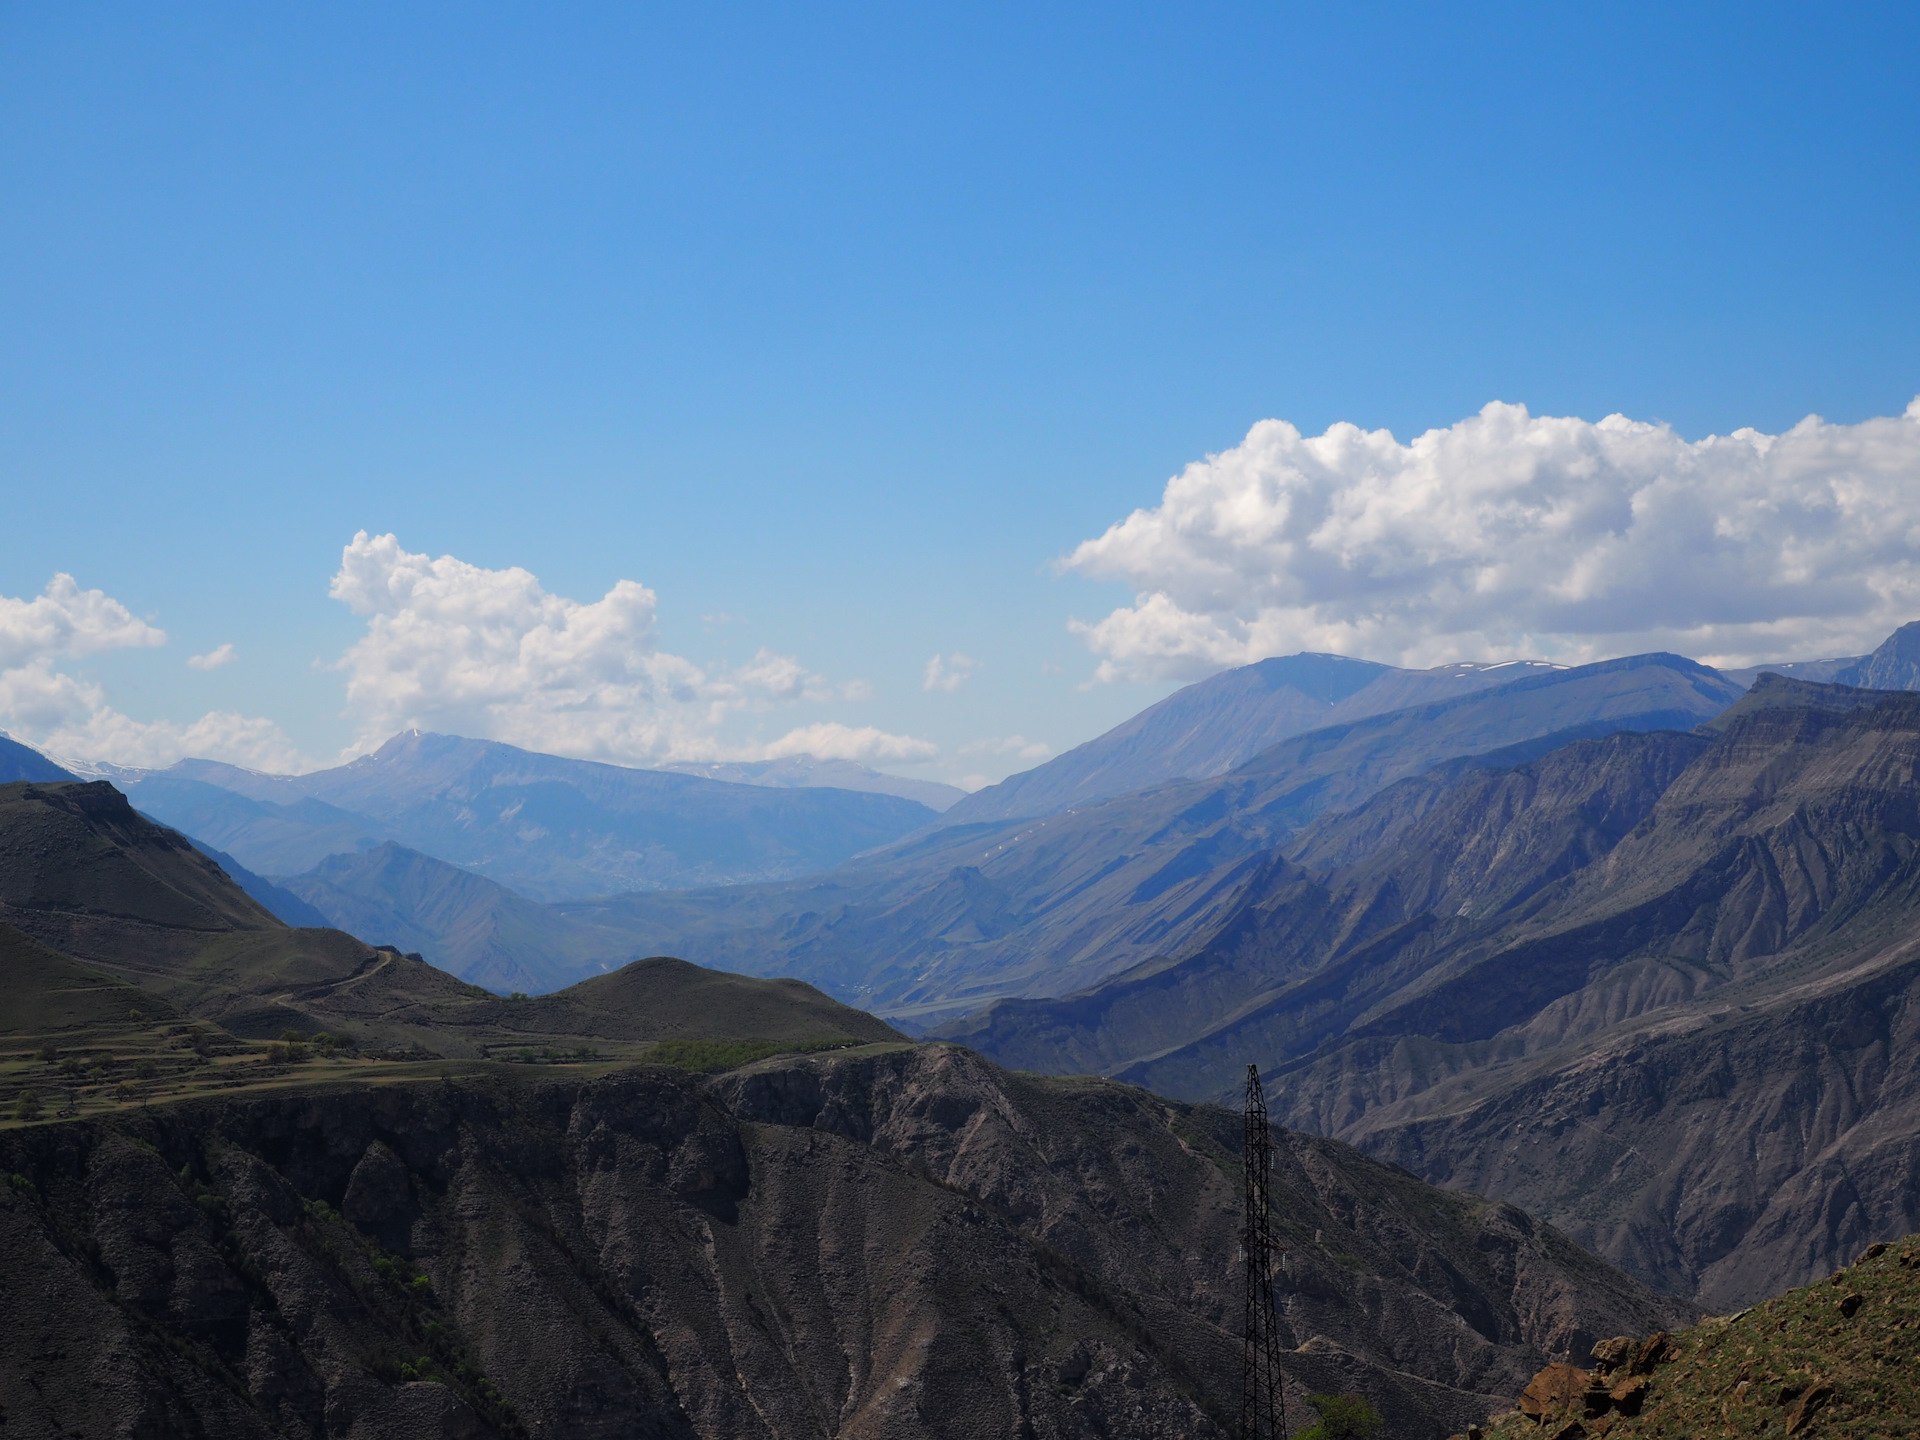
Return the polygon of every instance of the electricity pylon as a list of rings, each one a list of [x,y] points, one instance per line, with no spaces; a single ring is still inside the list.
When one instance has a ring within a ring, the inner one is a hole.
[[[1279,1253],[1273,1243],[1270,1225],[1270,1179],[1272,1163],[1272,1139],[1257,1065],[1248,1065],[1244,1121],[1245,1229],[1243,1240],[1246,1269],[1241,1440],[1286,1440],[1283,1383],[1279,1362],[1278,1320],[1273,1282]]]

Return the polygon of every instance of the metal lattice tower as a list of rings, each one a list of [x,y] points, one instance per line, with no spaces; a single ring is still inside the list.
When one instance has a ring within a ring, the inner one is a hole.
[[[1245,1312],[1241,1440],[1283,1440],[1286,1434],[1282,1375],[1279,1364],[1278,1320],[1273,1280],[1279,1257],[1270,1230],[1270,1180],[1272,1164],[1272,1139],[1257,1065],[1247,1066],[1243,1153],[1245,1180]]]

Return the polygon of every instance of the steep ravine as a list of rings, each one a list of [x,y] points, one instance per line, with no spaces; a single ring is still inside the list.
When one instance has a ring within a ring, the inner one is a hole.
[[[8,1435],[403,1436],[1206,1436],[1226,1433],[1238,1401],[1236,1116],[1106,1082],[1014,1076],[952,1046],[896,1046],[766,1063],[706,1081],[675,1071],[633,1068],[594,1078],[526,1072],[194,1103],[0,1132],[0,1402]],[[1334,1142],[1283,1132],[1275,1190],[1289,1253],[1281,1303],[1299,1349],[1286,1357],[1294,1389],[1362,1390],[1389,1416],[1392,1436],[1441,1437],[1499,1408],[1546,1358],[1687,1318],[1683,1307],[1653,1295],[1512,1208],[1435,1190]]]

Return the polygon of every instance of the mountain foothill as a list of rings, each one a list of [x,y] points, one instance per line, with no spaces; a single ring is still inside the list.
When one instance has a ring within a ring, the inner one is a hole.
[[[1216,1436],[1236,1432],[1241,1363],[1239,1087],[1256,1064],[1276,1121],[1277,1292],[1291,1430],[1311,1422],[1308,1395],[1364,1396],[1394,1440],[1460,1433],[1634,1355],[1683,1358],[1625,1388],[1691,1416],[1730,1309],[1777,1306],[1846,1380],[1793,1379],[1795,1431],[1870,1407],[1870,1355],[1839,1352],[1819,1296],[1770,1300],[1920,1227],[1920,623],[1866,655],[1723,672],[1674,655],[1407,670],[1324,654],[1274,658],[1188,686],[1100,738],[965,799],[830,761],[634,770],[412,731],[337,769],[280,777],[194,760],[157,772],[65,765],[0,739],[0,1214],[5,1289],[43,1302],[0,1308],[0,1419],[20,1432],[266,1435]],[[1871,1271],[1897,1309],[1891,1259]]]

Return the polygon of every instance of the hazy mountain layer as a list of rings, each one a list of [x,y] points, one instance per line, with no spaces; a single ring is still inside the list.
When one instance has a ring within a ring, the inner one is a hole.
[[[943,828],[821,877],[773,885],[666,895],[636,895],[561,907],[568,916],[605,930],[608,944],[682,955],[726,969],[797,974],[891,1018],[926,1024],[974,1009],[1000,995],[1074,991],[1147,959],[1182,953],[1226,921],[1264,874],[1270,850],[1325,811],[1357,804],[1384,787],[1456,756],[1520,745],[1547,745],[1582,733],[1692,726],[1720,711],[1741,693],[1716,673],[1676,656],[1648,656],[1541,674],[1447,701],[1315,731],[1282,742],[1222,777],[1174,783],[1038,820]]]
[[[542,755],[491,742],[409,732],[348,765],[301,776],[269,776],[209,761],[186,761],[158,775],[125,782],[141,808],[236,856],[246,867],[271,875],[299,874],[326,857],[389,839],[495,880],[537,900],[576,898],[627,890],[771,879],[822,870],[914,830],[935,818],[926,806],[890,794],[738,784]],[[213,787],[252,804],[210,796],[203,787]]]
[[[1440,702],[1556,667],[1530,661],[1495,665],[1457,664],[1426,671],[1411,671],[1336,655],[1306,653],[1263,660],[1189,685],[1104,734],[1052,760],[971,795],[948,810],[947,823],[970,823],[1045,815],[1178,779],[1204,779],[1220,775],[1282,740],[1312,730],[1412,706]]]
[[[274,1037],[288,1028],[347,1035],[367,1050],[463,1056],[482,1056],[497,1048],[596,1040],[633,1044],[665,1039],[813,1041],[893,1039],[890,1027],[799,982],[724,974],[657,956],[535,1000],[501,998],[395,949],[377,949],[337,929],[289,929],[247,895],[215,863],[180,836],[139,815],[109,783],[95,782],[0,785],[0,935],[19,932],[105,975],[143,988],[177,1008],[244,1037]],[[27,961],[0,956],[16,980],[34,973]]]
[[[334,854],[348,853],[380,843],[384,833],[379,823],[309,797],[290,795],[281,800],[257,798],[205,780],[187,778],[190,772],[201,770],[218,775],[230,768],[189,760],[164,773],[142,772],[114,780],[142,812],[210,847],[235,856],[247,869],[267,875],[286,875],[306,871]]]
[[[945,783],[892,775],[843,759],[822,759],[806,753],[764,761],[738,762],[683,762],[660,765],[659,769],[728,782],[787,788],[830,788],[892,795],[918,802],[939,813],[965,797],[966,791]]]
[[[231,856],[187,834],[186,839],[216,863],[249,897],[286,925],[309,928],[329,928],[335,923],[291,891],[282,888],[246,869]]]
[[[610,949],[606,935],[485,878],[392,843],[331,858],[305,874],[284,879],[280,884],[325,918],[322,922],[406,951],[419,951],[429,962],[464,979],[496,991],[544,992],[640,957],[632,948]]]
[[[1915,1227],[1913,1174],[1920,1172],[1920,1043],[1913,930],[1920,917],[1920,698],[1764,678],[1705,735],[1624,735],[1572,745],[1506,773],[1466,765],[1409,780],[1303,833],[1248,887],[1238,910],[1190,954],[1055,1002],[1006,1002],[952,1033],[1010,1063],[1054,1070],[1094,1065],[1174,1095],[1221,1095],[1249,1059],[1274,1069],[1273,1090],[1289,1122],[1351,1139],[1424,1175],[1532,1206],[1638,1275],[1720,1305],[1744,1301],[1815,1273],[1864,1243]]]

